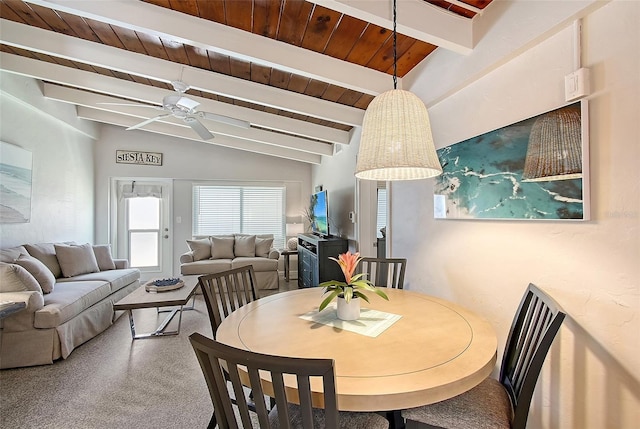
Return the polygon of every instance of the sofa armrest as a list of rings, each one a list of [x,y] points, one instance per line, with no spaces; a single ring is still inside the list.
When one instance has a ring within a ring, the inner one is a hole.
[[[128,259],[113,259],[116,269],[125,269],[129,268],[129,263]]]
[[[276,259],[276,260],[280,258],[280,252],[276,249],[274,248],[270,249],[270,250],[268,258],[271,259]]]
[[[181,255],[179,260],[181,264],[183,263],[187,263],[194,262],[193,254],[192,250]]]
[[[11,302],[24,302],[26,305],[25,311],[32,313],[44,307],[44,301],[43,296],[41,293],[34,291],[22,291],[18,292],[0,292],[0,302],[10,301]]]

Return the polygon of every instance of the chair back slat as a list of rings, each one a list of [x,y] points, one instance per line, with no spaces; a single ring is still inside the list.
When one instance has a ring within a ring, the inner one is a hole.
[[[233,410],[231,400],[226,392],[221,393],[218,386],[226,383],[224,374],[215,357],[209,355],[205,349],[194,347],[195,353],[204,375],[213,405],[217,415],[220,420],[218,426],[221,429],[238,429],[237,422],[231,420],[226,415],[233,415]]]
[[[308,377],[298,376],[297,381],[299,389],[298,394],[298,398],[303,425],[305,427],[313,427],[313,411],[311,393],[310,381]]]
[[[566,315],[559,305],[549,296],[533,284],[529,284],[526,292],[522,299],[513,322],[508,336],[501,367],[500,380],[505,387],[512,403],[514,411],[514,415],[511,428],[516,429],[525,429],[531,400],[536,383],[547,353]]]
[[[533,353],[535,349],[534,345],[537,335],[539,325],[535,322],[538,320],[537,312],[540,310],[536,299],[533,296],[529,305],[525,310],[526,314],[525,320],[521,328],[520,337],[518,344],[514,351],[513,359],[511,380],[515,390],[519,391],[521,386]]]
[[[248,366],[247,369],[249,373],[250,383],[255,388],[252,390],[254,398],[262,398],[265,396],[260,379],[259,369],[253,366]],[[256,412],[258,416],[259,420],[260,427],[269,427],[268,416],[270,410],[268,410],[264,401],[255,401]]]
[[[236,399],[239,398],[244,398],[245,394],[241,379],[238,371],[238,367],[234,365],[227,366],[227,380],[231,381],[231,384],[236,401],[235,402],[238,408],[238,413],[242,423],[242,427],[252,427],[251,418],[249,414],[249,407],[247,401]],[[225,384],[226,386],[226,379]]]
[[[407,259],[401,258],[376,258],[364,257],[360,263],[359,273],[366,273],[366,278],[379,287],[386,287],[402,289],[404,284],[404,279]]]
[[[247,266],[218,273],[200,276],[199,281],[204,297],[210,320],[214,337],[218,328],[222,321],[234,311],[250,302],[255,301],[257,297],[255,289],[255,274],[252,265]]]
[[[246,388],[254,392],[255,407],[260,427],[264,429],[269,428],[268,410],[263,402],[264,394],[274,395],[280,427],[284,429],[291,428],[291,419],[288,403],[299,403],[303,429],[313,429],[313,408],[324,408],[327,429],[337,429],[339,424],[335,386],[334,360],[330,359],[306,359],[267,355],[239,349],[217,342],[198,333],[194,333],[189,337],[206,379],[214,406],[214,410],[219,428],[252,428],[249,412],[248,399],[244,392]],[[264,392],[260,371],[268,373],[273,391]],[[322,378],[323,391],[318,397],[312,393],[311,387],[317,378]],[[227,380],[231,383],[240,420],[233,411]],[[295,389],[285,389],[285,378],[298,381]],[[226,379],[224,373],[225,369],[228,375]]]
[[[289,411],[285,387],[284,383],[283,374],[279,372],[272,371],[271,375],[272,379],[273,393],[275,397],[276,406],[278,410],[278,415],[279,423],[280,427],[285,428],[289,426],[290,422]]]

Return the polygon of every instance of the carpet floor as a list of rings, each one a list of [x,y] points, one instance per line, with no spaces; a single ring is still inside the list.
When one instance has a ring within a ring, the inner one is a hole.
[[[125,313],[106,331],[74,350],[66,360],[60,360],[51,365],[5,370],[0,371],[0,428],[69,428],[205,428],[210,420],[213,409],[204,378],[188,338],[191,333],[198,332],[211,338],[212,333],[202,295],[196,295],[196,310],[183,312],[181,335],[131,341],[128,318]],[[157,314],[155,309],[134,310],[137,333],[152,331],[166,317],[166,313]],[[177,315],[167,329],[175,328],[178,319]]]

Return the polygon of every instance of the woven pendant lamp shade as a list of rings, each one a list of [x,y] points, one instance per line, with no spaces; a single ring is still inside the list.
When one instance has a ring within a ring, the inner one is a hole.
[[[579,111],[569,109],[560,109],[543,115],[536,120],[531,129],[523,174],[523,182],[548,181],[581,178],[582,174],[581,120]]]
[[[387,181],[422,179],[437,176],[443,172],[437,156],[432,136],[429,118],[425,105],[415,94],[403,90],[393,89],[378,95],[370,104],[365,112],[355,176],[362,179]]]

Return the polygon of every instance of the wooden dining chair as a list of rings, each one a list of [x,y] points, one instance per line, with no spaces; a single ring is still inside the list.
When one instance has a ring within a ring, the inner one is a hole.
[[[547,353],[565,317],[565,313],[553,299],[535,285],[529,284],[520,304],[510,329],[503,357],[499,380],[488,378],[471,390],[448,400],[402,411],[402,415],[406,420],[406,429],[430,428],[434,427],[452,429],[525,429],[533,392]]]
[[[199,277],[199,284],[202,290],[209,316],[214,337],[215,337],[217,329],[224,319],[235,310],[257,299],[255,287],[256,282],[254,270],[252,265],[246,266],[217,273],[205,275]]]
[[[333,359],[307,358],[298,358],[268,355],[240,349],[217,342],[198,333],[194,333],[189,337],[206,380],[214,407],[218,425],[222,429],[254,428],[311,429],[316,428],[383,429],[388,428],[389,422],[380,415],[373,413],[339,412],[337,408],[337,400]],[[250,414],[250,408],[246,402],[237,399],[237,410],[232,407],[231,389],[235,398],[245,398],[244,388],[250,388],[258,397],[267,393],[275,398],[276,406],[269,411],[263,402],[256,402],[255,415]],[[274,392],[264,392],[261,380],[265,373],[270,376]],[[311,383],[322,382],[323,391],[320,395],[312,394]],[[285,388],[285,380],[294,377],[297,381],[297,389]],[[320,401],[324,408],[314,408],[312,402]],[[231,381],[232,388],[228,389],[227,378]],[[288,402],[293,401],[296,405]]]
[[[218,273],[200,276],[198,280],[204,297],[209,317],[214,338],[218,328],[224,319],[235,310],[257,299],[255,288],[256,283],[254,270],[252,265],[229,270]],[[216,426],[217,422],[216,414],[214,413],[207,428],[212,429]],[[255,410],[253,403],[254,395],[250,391],[250,397],[252,410]]]
[[[400,258],[383,258],[363,257],[360,263],[360,272],[367,274],[367,279],[374,283],[375,286],[403,289],[406,264],[408,259]]]

